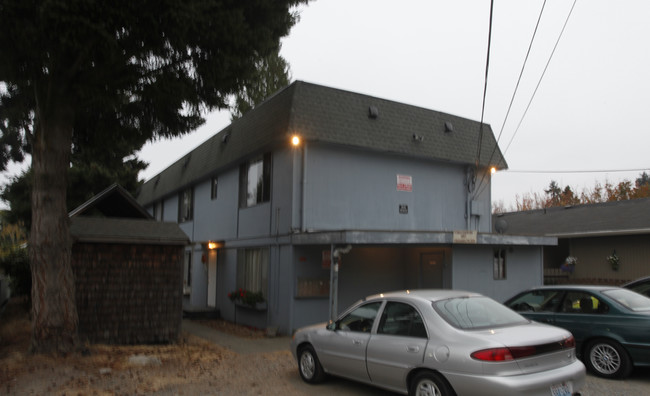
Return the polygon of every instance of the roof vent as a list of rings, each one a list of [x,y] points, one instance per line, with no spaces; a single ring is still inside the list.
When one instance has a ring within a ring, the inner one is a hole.
[[[230,132],[228,132],[223,135],[221,141],[222,139],[222,144],[226,144],[229,140],[230,136]]]
[[[377,119],[379,111],[377,107],[370,105],[368,109],[368,117],[371,119]]]
[[[452,123],[450,121],[446,121],[444,124],[445,129],[445,133],[449,133],[454,132],[454,128]]]

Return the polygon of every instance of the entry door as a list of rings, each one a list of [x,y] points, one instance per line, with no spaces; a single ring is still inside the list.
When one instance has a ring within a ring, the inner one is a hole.
[[[208,307],[216,307],[217,287],[217,250],[208,250],[208,269],[207,302]]]
[[[444,253],[422,253],[420,263],[420,275],[418,284],[418,288],[423,289],[438,289],[443,288],[443,279]]]

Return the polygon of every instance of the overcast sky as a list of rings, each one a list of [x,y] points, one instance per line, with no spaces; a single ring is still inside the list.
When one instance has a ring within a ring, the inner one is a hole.
[[[518,130],[518,126],[540,79],[573,4],[572,0],[547,0],[536,36],[513,106],[503,128],[505,118],[544,0],[495,0],[487,94],[484,119],[492,127],[510,168],[493,176],[492,202],[502,200],[508,205],[514,203],[516,194],[540,192],[554,179],[562,186],[569,185],[579,192],[594,186],[595,182],[633,180],[644,170],[650,170],[648,155],[650,140],[646,119],[650,100],[650,0],[578,0],[530,107]],[[300,8],[300,21],[283,41],[282,54],[291,65],[292,78],[428,108],[480,121],[487,51],[490,5],[490,0],[318,0]],[[149,179],[229,124],[229,112],[216,112],[208,115],[206,124],[195,132],[178,139],[160,141],[147,145],[140,153],[140,157],[151,164],[141,177]],[[522,171],[588,171],[592,173],[526,173]]]
[[[492,127],[510,168],[493,176],[492,201],[503,200],[509,207],[518,194],[542,192],[553,179],[562,186],[569,185],[579,192],[599,182],[617,183],[623,179],[633,180],[644,170],[650,170],[648,155],[650,136],[646,120],[650,101],[650,0],[579,0],[576,4],[541,82],[542,75],[573,4],[571,0],[548,0],[510,113],[506,116],[544,0],[495,0],[487,94],[484,119]],[[300,21],[283,41],[282,54],[290,63],[293,78],[415,105],[480,121],[487,51],[490,5],[488,0],[389,1],[377,0],[320,0],[300,9]],[[229,123],[229,113],[211,113],[206,125],[193,134],[176,140],[158,142],[143,149],[140,156],[151,164],[143,176],[149,179]],[[522,171],[588,171],[592,173],[526,173]],[[523,115],[539,82],[539,87],[523,120]]]

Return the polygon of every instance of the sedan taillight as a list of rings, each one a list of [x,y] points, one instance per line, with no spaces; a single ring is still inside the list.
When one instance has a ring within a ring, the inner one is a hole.
[[[546,344],[534,346],[514,347],[503,347],[480,350],[475,352],[470,355],[473,359],[489,362],[497,362],[510,361],[514,360],[542,354],[554,352],[560,350],[575,348],[575,340],[573,336],[571,336],[564,339],[560,342]]]

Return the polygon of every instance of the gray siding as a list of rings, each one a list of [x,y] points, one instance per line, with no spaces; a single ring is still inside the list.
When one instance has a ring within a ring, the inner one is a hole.
[[[218,190],[216,199],[211,199],[211,178],[195,186],[194,207],[194,226],[195,240],[200,241],[215,241],[231,239],[236,237],[237,225],[238,197],[239,171],[235,168],[218,175]]]
[[[467,228],[465,217],[466,199],[464,180],[465,167],[460,165],[411,159],[403,157],[391,156],[329,146],[312,146],[308,148],[306,170],[307,174],[305,218],[305,230],[340,230],[345,229],[415,231],[429,230],[440,231],[462,230]],[[412,192],[397,191],[397,174],[412,176]],[[490,215],[481,217],[479,232],[490,232]],[[408,205],[408,214],[400,214],[399,205]],[[489,194],[485,199],[489,208]]]
[[[650,274],[650,263],[648,259],[650,255],[650,235],[634,235],[588,238],[576,238],[570,240],[570,254],[578,258],[578,263],[571,278],[594,279],[607,279],[625,281],[633,280]],[[619,260],[619,271],[614,271],[606,258],[615,250]]]
[[[456,245],[453,250],[453,289],[458,289],[477,292],[489,296],[498,301],[503,301],[520,291],[543,283],[543,272],[541,266],[541,248],[537,246],[518,246],[507,249],[507,275],[505,280],[494,280],[493,273],[493,260],[494,248],[490,246],[484,246]]]

